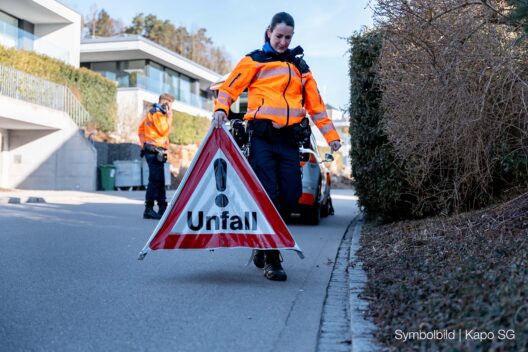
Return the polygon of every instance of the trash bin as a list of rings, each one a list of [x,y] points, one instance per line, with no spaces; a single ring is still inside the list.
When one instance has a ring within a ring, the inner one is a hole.
[[[113,162],[116,169],[116,176],[115,187],[120,188],[118,189],[125,188],[132,189],[133,187],[137,187],[141,186],[141,160],[117,160]]]
[[[115,168],[113,165],[101,165],[99,168],[100,172],[101,182],[101,186],[103,190],[108,191],[113,191],[115,188],[115,177],[116,173]]]
[[[142,166],[142,184],[145,188],[148,185],[149,171],[148,165],[146,161],[143,161]],[[165,186],[170,188],[171,184],[171,179],[170,164],[165,162],[164,167]]]

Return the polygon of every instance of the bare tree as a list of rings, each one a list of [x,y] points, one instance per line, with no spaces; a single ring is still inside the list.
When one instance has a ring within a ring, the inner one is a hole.
[[[97,5],[93,4],[90,9],[89,15],[85,18],[84,22],[84,26],[87,31],[87,36],[92,38],[97,37],[106,37],[113,36],[119,34],[123,32],[123,23],[119,20],[112,18],[104,9],[98,10]]]
[[[383,90],[382,106],[384,110],[385,130],[399,157],[405,162],[410,183],[419,202],[417,212],[428,212],[432,208],[442,211],[458,210],[484,203],[493,196],[495,184],[506,174],[504,162],[511,156],[528,157],[528,68],[526,64],[528,57],[527,45],[519,40],[521,34],[503,20],[510,9],[507,2],[502,0],[479,1],[475,0],[378,0],[376,8],[377,24],[383,28],[384,38],[379,67]]]

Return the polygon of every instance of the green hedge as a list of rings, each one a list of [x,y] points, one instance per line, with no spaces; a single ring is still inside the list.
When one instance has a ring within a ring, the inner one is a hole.
[[[4,47],[0,45],[0,63],[13,68],[68,87],[78,97],[82,104],[90,114],[99,129],[106,131],[115,131],[116,107],[116,101],[117,87],[115,83],[105,78],[96,72],[83,68],[79,69],[53,58],[32,52]]]
[[[382,128],[383,114],[380,106],[382,95],[377,79],[376,66],[381,48],[381,33],[377,31],[358,32],[347,40],[351,46],[349,68],[351,82],[350,101],[351,166],[356,192],[359,198],[359,202],[369,217],[377,217],[385,221],[394,220],[410,216],[408,203],[413,201],[406,198],[407,183],[402,172],[402,165],[396,162],[393,150]]]
[[[211,122],[208,118],[199,116],[194,116],[183,112],[175,111],[173,113],[173,123],[171,132],[169,136],[170,142],[174,144],[186,145],[191,144],[198,144],[202,141],[211,125]]]

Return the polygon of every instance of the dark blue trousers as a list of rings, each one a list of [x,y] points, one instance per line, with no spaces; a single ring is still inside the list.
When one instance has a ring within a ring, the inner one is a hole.
[[[166,198],[165,182],[164,171],[164,163],[157,160],[156,153],[145,152],[145,156],[149,169],[149,178],[146,193],[146,204],[152,206],[153,206],[155,201],[160,205],[167,205]]]
[[[292,211],[298,206],[298,202],[302,192],[302,185],[299,152],[298,147],[292,143],[291,138],[277,133],[270,137],[264,138],[253,135],[251,139],[249,162],[268,195],[283,218],[289,216]]]

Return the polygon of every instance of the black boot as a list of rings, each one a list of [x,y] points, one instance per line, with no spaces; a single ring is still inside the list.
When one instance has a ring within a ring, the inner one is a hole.
[[[263,269],[265,265],[265,255],[263,250],[252,250],[254,251],[253,256],[253,262],[256,267],[260,269]]]
[[[284,281],[288,278],[281,264],[282,260],[281,254],[280,254],[279,250],[265,250],[265,261],[264,274],[267,279],[275,281]]]
[[[162,217],[159,214],[154,211],[153,206],[154,206],[153,202],[146,202],[145,204],[145,208],[143,216],[144,219],[154,219],[158,220]]]
[[[158,203],[158,213],[160,217],[162,217],[167,208],[167,203]]]

